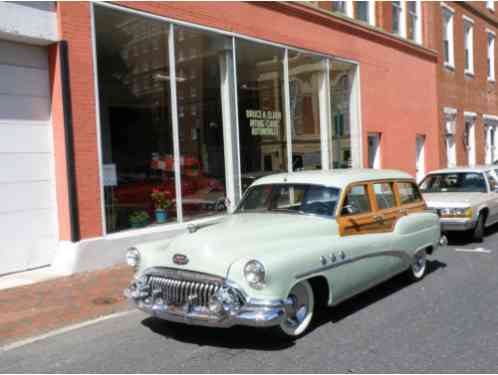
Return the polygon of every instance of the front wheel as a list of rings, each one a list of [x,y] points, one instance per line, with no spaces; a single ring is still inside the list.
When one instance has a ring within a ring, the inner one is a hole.
[[[484,233],[485,229],[485,218],[483,214],[480,214],[477,221],[476,225],[473,230],[472,234],[472,238],[474,242],[483,242]]]
[[[286,307],[286,315],[280,325],[275,328],[276,334],[287,339],[296,338],[304,333],[309,327],[313,317],[315,301],[312,287],[308,281],[302,281],[295,285],[290,292],[288,298],[293,303]]]
[[[424,278],[427,271],[427,254],[426,250],[420,250],[415,254],[412,265],[408,271],[409,278],[413,281],[418,281]]]

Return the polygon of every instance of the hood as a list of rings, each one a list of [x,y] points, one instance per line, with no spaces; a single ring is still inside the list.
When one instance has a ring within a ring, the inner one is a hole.
[[[230,215],[222,222],[201,228],[193,233],[186,233],[172,239],[167,245],[155,243],[155,246],[138,248],[144,251],[144,268],[155,266],[168,267],[206,273],[226,277],[231,264],[242,258],[253,259],[260,259],[265,256],[290,249],[297,245],[297,240],[302,243],[307,237],[330,236],[337,233],[337,222],[333,219],[304,215],[280,213],[244,213]],[[188,257],[188,263],[184,265],[175,264],[172,259],[176,253]]]
[[[426,202],[428,207],[435,208],[441,208],[446,207],[450,208],[455,207],[461,207],[472,206],[478,204],[482,201],[486,200],[486,193],[424,193],[423,196]]]

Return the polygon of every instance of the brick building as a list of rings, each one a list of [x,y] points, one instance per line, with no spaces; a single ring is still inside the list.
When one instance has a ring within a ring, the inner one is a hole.
[[[0,213],[2,249],[11,249],[0,269],[1,274],[52,264],[55,269],[67,273],[107,266],[122,261],[125,249],[136,242],[174,236],[191,224],[215,220],[226,211],[232,211],[249,183],[261,175],[283,171],[363,167],[403,169],[419,178],[426,172],[447,165],[447,148],[459,164],[468,163],[466,145],[473,145],[476,163],[494,159],[494,142],[497,111],[494,52],[488,55],[493,69],[487,70],[487,50],[495,51],[496,17],[493,4],[421,2],[323,2],[214,2],[6,3],[0,4],[0,44],[5,52],[0,55],[0,79],[10,83],[2,88],[5,99],[0,104],[0,141],[5,150],[0,162],[9,168],[0,181],[3,209]],[[464,20],[473,26],[473,49],[466,54],[473,57],[473,74],[465,73]],[[155,189],[170,199],[160,216],[150,193]],[[464,119],[473,119],[475,126],[467,131]],[[18,228],[26,228],[21,237]]]

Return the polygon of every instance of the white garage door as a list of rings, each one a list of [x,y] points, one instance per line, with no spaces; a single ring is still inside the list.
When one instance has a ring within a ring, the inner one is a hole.
[[[50,264],[57,244],[57,226],[54,169],[52,130],[50,119],[48,56],[46,48],[8,42],[0,40],[0,275],[7,273],[29,269]]]

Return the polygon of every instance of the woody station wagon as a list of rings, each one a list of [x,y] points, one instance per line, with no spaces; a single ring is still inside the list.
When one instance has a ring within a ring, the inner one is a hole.
[[[188,232],[172,239],[141,244],[126,251],[127,263],[136,268],[136,275],[125,294],[138,308],[152,315],[171,321],[218,327],[241,325],[272,328],[284,337],[295,337],[304,333],[310,325],[317,304],[335,305],[403,271],[414,280],[422,279],[427,271],[426,257],[434,252],[439,245],[441,230],[438,215],[429,212],[414,180],[410,175],[399,171],[350,169],[329,171],[311,171],[273,175],[260,178],[249,187],[235,212],[214,225],[190,227]]]

